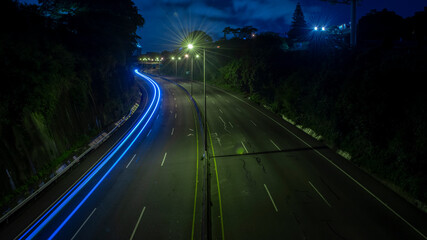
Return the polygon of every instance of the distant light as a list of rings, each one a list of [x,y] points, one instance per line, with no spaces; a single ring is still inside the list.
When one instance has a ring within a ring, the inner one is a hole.
[[[195,48],[194,47],[193,44],[189,43],[191,44],[188,44],[188,48],[191,49]]]
[[[178,57],[178,60],[181,60],[181,57]]]
[[[255,34],[253,32],[251,36],[254,37],[255,37]]]
[[[187,54],[185,54],[185,58],[188,58],[190,56]]]
[[[316,25],[314,28],[314,31],[317,31],[318,29],[318,27]]]
[[[322,27],[321,30],[324,31],[325,31],[325,27]]]
[[[196,58],[199,58],[199,55],[197,53]]]
[[[175,60],[175,57],[170,58],[173,60]]]
[[[218,48],[220,48],[219,44],[217,47]]]

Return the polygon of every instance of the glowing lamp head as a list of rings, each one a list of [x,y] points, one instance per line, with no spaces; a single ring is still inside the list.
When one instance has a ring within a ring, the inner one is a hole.
[[[188,46],[188,49],[193,49],[194,48],[193,44],[189,43],[191,44],[188,44],[187,48]]]
[[[326,30],[325,27],[322,27],[321,30],[324,31]]]
[[[175,57],[170,58],[173,60],[175,60]]]
[[[318,29],[318,27],[316,25],[314,28],[314,31],[317,31]]]
[[[187,54],[185,54],[185,58],[188,58],[190,56]]]

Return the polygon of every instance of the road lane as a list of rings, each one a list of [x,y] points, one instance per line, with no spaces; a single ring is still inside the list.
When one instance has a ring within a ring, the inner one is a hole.
[[[335,153],[321,142],[316,140],[264,109],[252,105],[245,100],[240,100],[213,87],[208,87],[208,122],[215,151],[222,209],[219,208],[218,194],[215,190],[216,182],[212,181],[213,225],[217,237],[222,235],[222,230],[226,239],[281,239],[285,238],[298,239],[310,238],[321,239],[424,239],[427,225],[426,216],[380,183]],[[202,84],[193,83],[194,95],[203,112]],[[274,195],[274,201],[279,212],[272,211],[271,201],[265,194],[264,183]],[[223,230],[219,219],[221,209],[223,214]],[[233,128],[226,128],[224,122],[233,123]],[[187,82],[181,81],[182,86],[188,86]]]
[[[201,206],[202,196],[201,192],[202,188],[198,179],[202,177],[199,168],[199,126],[195,109],[186,93],[176,85],[166,81],[155,79],[160,84],[163,93],[159,113],[154,115],[155,122],[144,130],[141,135],[133,140],[134,144],[125,150],[117,150],[116,154],[121,156],[119,161],[101,161],[104,166],[91,178],[95,181],[87,181],[81,191],[77,192],[71,200],[34,236],[38,238],[47,238],[52,237],[58,239],[93,239],[152,238],[199,239],[202,233],[201,221],[202,217]]]
[[[192,233],[196,236],[200,236],[200,223],[196,222],[193,228],[194,199],[200,202],[200,197],[195,197],[196,156],[197,146],[196,135],[187,136],[190,128],[196,129],[193,109],[185,93],[173,84],[167,82],[159,81],[164,91],[164,99],[158,123],[153,125],[152,131],[135,150],[138,157],[128,170],[123,169],[110,177],[112,181],[106,182],[104,189],[100,191],[91,204],[99,209],[98,216],[93,216],[88,224],[84,227],[91,230],[87,231],[82,230],[84,238],[116,239],[129,237],[150,239],[154,238],[163,239],[171,238],[178,239],[189,239]],[[169,113],[171,109],[184,117],[180,120],[175,120],[174,116]],[[145,210],[142,220],[138,220],[143,206]],[[173,137],[169,134],[171,127],[175,128]],[[137,228],[135,224],[140,221]]]

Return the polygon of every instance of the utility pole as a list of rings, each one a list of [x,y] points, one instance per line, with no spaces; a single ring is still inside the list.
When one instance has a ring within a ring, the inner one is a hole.
[[[356,30],[357,26],[356,21],[356,1],[358,0],[352,0],[351,5],[351,34],[350,39],[351,37],[350,43],[351,47],[355,47],[356,45]]]
[[[356,16],[356,2],[361,0],[320,0],[322,1],[326,1],[335,4],[351,4],[351,26],[350,45],[351,47],[355,47],[357,43],[356,32],[357,27]]]

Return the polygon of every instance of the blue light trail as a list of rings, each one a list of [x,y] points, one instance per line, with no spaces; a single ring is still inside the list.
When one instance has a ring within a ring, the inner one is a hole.
[[[151,122],[152,118],[159,108],[161,93],[160,88],[157,83],[150,78],[140,73],[139,71],[135,70],[136,74],[147,81],[151,86],[154,93],[149,106],[137,123],[115,147],[98,163],[59,200],[24,233],[20,237],[19,239],[32,239],[59,213],[88,182],[95,176],[126,143],[127,147],[108,170],[89,192],[50,236],[49,239],[52,239],[62,228],[75,213],[83,204],[102,182],[132,146],[136,140],[142,133],[150,122]],[[133,135],[141,125],[143,125],[134,137]],[[128,141],[132,141],[129,144]]]

